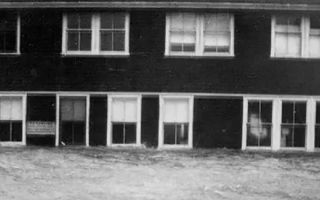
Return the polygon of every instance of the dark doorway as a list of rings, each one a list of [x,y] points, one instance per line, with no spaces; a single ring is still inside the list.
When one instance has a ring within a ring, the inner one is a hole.
[[[242,134],[242,99],[212,98],[196,98],[194,101],[194,147],[205,148],[228,148],[239,149],[241,148]]]
[[[53,95],[28,95],[27,98],[27,145],[55,146],[56,122],[56,97]]]
[[[90,146],[106,145],[107,125],[107,113],[108,107],[107,109],[108,102],[108,98],[103,96],[91,96],[90,99],[90,126],[89,133],[90,131],[89,138],[89,142]]]

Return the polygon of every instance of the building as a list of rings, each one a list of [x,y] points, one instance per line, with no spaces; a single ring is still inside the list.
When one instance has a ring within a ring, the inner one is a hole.
[[[1,145],[51,144],[56,146],[65,145],[145,146],[159,148],[212,148],[221,147],[243,149],[318,151],[320,143],[320,2],[315,0],[194,0],[110,1],[95,0],[35,1],[0,1],[0,135]]]

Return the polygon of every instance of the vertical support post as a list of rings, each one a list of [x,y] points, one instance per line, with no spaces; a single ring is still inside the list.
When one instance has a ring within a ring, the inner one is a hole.
[[[56,98],[56,133],[55,142],[55,146],[59,146],[59,142],[60,138],[59,140],[60,132],[60,97],[57,93]]]
[[[113,110],[112,105],[112,96],[109,95],[108,98],[108,103],[107,118],[107,143],[106,141],[107,146],[111,146],[111,138],[112,140],[111,133],[111,118],[112,108]]]
[[[243,110],[242,127],[242,144],[241,149],[244,150],[246,149],[247,143],[246,138],[247,140],[247,124],[246,126],[248,115],[248,100],[245,96],[243,99]]]
[[[194,96],[192,96],[189,100],[189,134],[188,132],[189,136],[188,145],[189,148],[193,148],[193,121],[194,105]]]
[[[22,125],[23,123],[22,132],[22,144],[25,145],[26,145],[27,141],[26,143],[26,123],[27,107],[27,96],[26,94],[22,96],[22,123],[23,121]]]
[[[163,118],[163,107],[164,101],[163,96],[160,95],[159,98],[159,117],[158,132],[158,148],[162,148],[163,144],[163,122],[162,124]]]
[[[90,108],[90,95],[87,95],[86,98],[86,138],[85,136],[86,140],[85,143],[87,148],[88,146],[89,148],[89,124]]]
[[[308,152],[312,152],[314,151],[315,143],[315,130],[316,112],[316,101],[312,98],[311,98],[307,100],[307,118],[306,120],[307,124],[306,139],[306,151]]]
[[[278,98],[277,98],[272,102],[274,102],[273,111],[273,126],[272,145],[272,149],[273,151],[277,151],[280,150],[281,146],[281,128],[282,110],[282,104],[280,99]]]
[[[141,114],[142,108],[141,110],[142,104],[141,106],[142,102],[142,99],[141,94],[137,99],[137,130],[136,143],[139,147],[141,144]]]

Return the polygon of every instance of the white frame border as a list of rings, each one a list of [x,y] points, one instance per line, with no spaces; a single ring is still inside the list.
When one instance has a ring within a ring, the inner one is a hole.
[[[141,147],[141,123],[142,99],[142,95],[128,94],[112,94],[108,95],[108,100],[107,119],[107,135],[106,140],[107,147]],[[112,141],[112,119],[111,121],[112,113],[112,102],[113,98],[135,98],[137,101],[137,110],[136,139],[136,144],[113,144]]]
[[[125,50],[123,51],[100,51],[100,32],[99,34],[100,28],[100,13],[103,13],[101,12],[87,12],[91,14],[91,28],[92,32],[91,39],[91,51],[68,51],[67,48],[67,18],[68,12],[64,12],[63,14],[62,23],[62,49],[61,54],[64,56],[128,56],[130,55],[129,51],[130,37],[130,13],[126,11],[120,13],[125,13]]]
[[[63,94],[57,93],[56,96],[56,133],[55,146],[59,146],[60,140],[60,102],[61,98],[68,97],[85,97],[86,99],[86,120],[85,125],[86,123],[85,132],[85,146],[88,147],[89,145],[89,126],[90,108],[90,94],[84,93],[67,94]]]
[[[178,95],[180,94],[172,95],[174,94],[168,95],[161,95],[160,93],[159,98],[159,116],[158,135],[158,149],[172,149],[189,148],[193,148],[193,119],[194,111],[193,113],[194,105],[194,96],[192,95]],[[189,119],[188,140],[188,144],[186,145],[165,145],[164,142],[163,122],[163,115],[164,103],[165,99],[187,99],[189,104]]]

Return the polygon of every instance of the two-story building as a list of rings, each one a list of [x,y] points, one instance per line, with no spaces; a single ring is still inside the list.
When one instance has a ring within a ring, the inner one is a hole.
[[[320,145],[320,2],[316,0],[174,0],[130,1],[92,0],[54,0],[37,1],[5,0],[0,3],[0,145],[48,144],[53,145],[118,146],[168,148],[212,148],[221,147],[242,149],[285,150],[295,150],[316,151]]]

